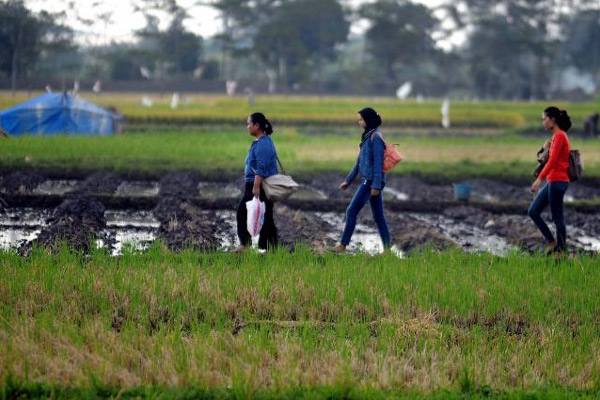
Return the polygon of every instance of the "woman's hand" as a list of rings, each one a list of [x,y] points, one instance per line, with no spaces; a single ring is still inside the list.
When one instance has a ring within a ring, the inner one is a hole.
[[[380,190],[378,189],[371,189],[371,196],[374,197],[378,196],[380,194]]]
[[[537,192],[542,182],[539,178],[533,182],[531,186],[531,190],[533,193]]]
[[[257,187],[256,184],[253,188],[252,192],[254,196],[255,197],[259,197],[260,193],[260,186]]]
[[[349,184],[348,182],[344,181],[339,185],[339,190],[346,190],[348,188]]]
[[[548,149],[549,148],[550,148],[552,141],[551,139],[547,139],[544,144],[543,147],[544,150]]]

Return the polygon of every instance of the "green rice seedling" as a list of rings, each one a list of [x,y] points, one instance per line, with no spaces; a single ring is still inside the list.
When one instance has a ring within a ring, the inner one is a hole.
[[[140,390],[187,390],[194,387],[235,397],[264,393],[275,396],[304,390],[316,396],[345,388],[361,393],[436,396],[442,393],[494,394],[529,393],[559,393],[594,394],[598,387],[600,322],[596,302],[599,275],[596,258],[588,256],[570,259],[558,264],[541,256],[466,254],[456,250],[439,253],[424,251],[400,260],[389,254],[380,257],[316,255],[301,247],[293,254],[281,250],[265,255],[186,252],[171,253],[158,243],[145,253],[129,253],[113,258],[100,251],[85,255],[66,249],[50,255],[37,248],[28,259],[6,251],[0,254],[1,283],[0,336],[5,346],[0,347],[0,385],[6,393],[14,393],[21,387],[46,393],[46,387],[69,388],[107,394]]]
[[[213,131],[149,133],[142,133],[105,137],[23,137],[3,143],[3,151],[0,157],[0,169],[30,168],[54,170],[113,170],[123,172],[143,172],[147,174],[158,174],[173,170],[195,170],[207,175],[212,174],[232,178],[240,175],[250,140],[247,134],[241,130]],[[391,135],[387,141],[401,144],[400,148],[406,159],[391,174],[415,174],[449,180],[467,176],[528,180],[542,139],[513,137],[467,138],[420,138]],[[300,177],[323,172],[346,173],[356,160],[357,150],[357,137],[353,138],[336,134],[316,136],[285,129],[277,132],[276,141],[279,155],[288,167],[288,172]],[[600,176],[600,143],[573,139],[572,146],[581,150],[586,168],[586,178]]]

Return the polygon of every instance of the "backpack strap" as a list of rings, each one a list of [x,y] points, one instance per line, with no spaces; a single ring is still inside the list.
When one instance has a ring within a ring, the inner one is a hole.
[[[381,138],[383,142],[384,146],[384,148],[387,147],[387,143],[383,135],[379,130],[375,129],[371,135],[370,136],[371,142],[373,142],[374,138],[375,135],[379,135]]]

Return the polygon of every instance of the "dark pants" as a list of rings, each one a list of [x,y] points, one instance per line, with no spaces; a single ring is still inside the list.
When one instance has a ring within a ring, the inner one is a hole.
[[[267,199],[263,189],[261,187],[259,199],[265,203],[265,211],[264,222],[259,235],[258,247],[261,249],[271,248],[277,245],[277,231],[273,217],[273,202]],[[251,200],[254,196],[252,192],[253,186],[253,182],[246,182],[243,196],[238,206],[236,218],[237,222],[237,233],[241,245],[246,246],[250,246],[252,242],[252,239],[247,229],[247,213],[246,202]]]
[[[543,186],[531,204],[528,211],[529,216],[537,226],[548,243],[555,241],[551,232],[541,215],[544,208],[549,205],[553,221],[556,227],[556,251],[564,251],[566,247],[566,227],[564,217],[564,196],[569,186],[569,182],[551,182]]]
[[[351,202],[346,211],[346,222],[341,241],[341,244],[347,246],[350,242],[351,237],[354,231],[358,214],[368,201],[371,208],[373,218],[376,223],[384,248],[390,247],[390,236],[387,224],[384,216],[383,207],[383,186],[378,196],[371,196],[371,187],[372,181],[364,181],[358,188]]]

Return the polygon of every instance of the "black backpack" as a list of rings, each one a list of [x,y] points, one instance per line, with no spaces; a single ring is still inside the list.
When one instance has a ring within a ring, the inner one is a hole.
[[[569,156],[568,175],[571,182],[574,182],[581,179],[583,177],[584,169],[583,162],[581,158],[579,150],[575,149],[570,151]]]

